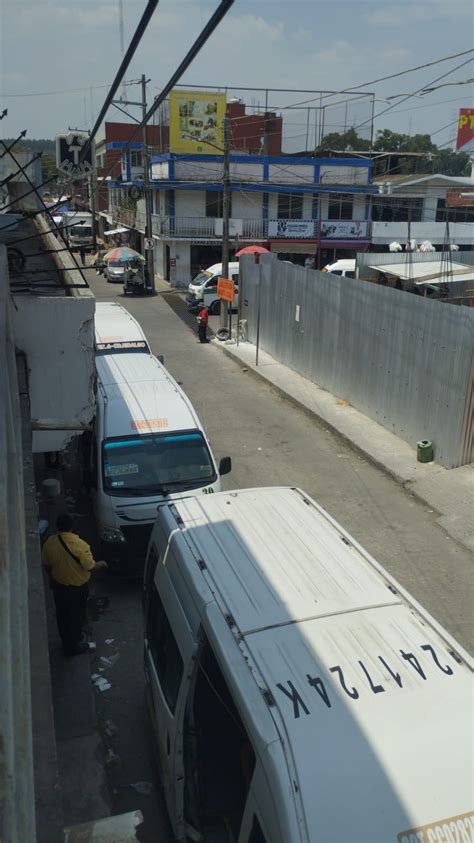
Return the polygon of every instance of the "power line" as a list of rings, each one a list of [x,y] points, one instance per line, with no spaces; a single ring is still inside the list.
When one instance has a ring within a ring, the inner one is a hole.
[[[90,148],[92,141],[96,134],[109,107],[118,89],[126,71],[137,49],[156,8],[158,4],[159,0],[148,0],[145,10],[129,45],[114,79],[113,82],[87,141],[81,153],[81,161],[84,160]]]
[[[473,48],[446,56],[433,61],[392,74],[382,77],[351,87],[343,89],[336,93],[341,94],[348,93],[352,91],[357,91],[358,89],[372,85],[395,78],[430,67],[449,60],[474,52]],[[319,98],[312,99],[296,103],[293,105],[304,105],[310,102],[317,101]],[[326,96],[322,98],[328,98]]]
[[[425,88],[434,84],[467,64],[474,59],[470,58],[435,79],[426,86],[426,85],[407,95],[398,103],[392,105],[375,115],[369,121],[365,121],[354,128],[358,129],[370,122],[372,122],[379,117],[397,107],[407,100],[419,93]],[[474,49],[467,52],[474,52]]]

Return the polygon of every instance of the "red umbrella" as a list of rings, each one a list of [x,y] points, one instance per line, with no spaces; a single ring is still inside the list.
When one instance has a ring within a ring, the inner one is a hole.
[[[255,254],[269,253],[268,249],[262,246],[256,245],[249,245],[239,250],[235,255],[237,258],[245,254],[252,254],[257,255]]]

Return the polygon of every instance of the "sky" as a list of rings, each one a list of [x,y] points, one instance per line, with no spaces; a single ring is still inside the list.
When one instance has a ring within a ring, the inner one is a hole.
[[[184,84],[209,85],[340,91],[474,48],[473,0],[332,0],[237,0],[181,80]],[[72,127],[91,129],[122,58],[118,0],[0,0],[0,112],[7,106],[8,114],[1,123],[2,137],[14,137],[27,128],[27,138],[51,137]],[[474,52],[397,78],[368,85],[361,92],[375,92],[375,127],[412,134],[428,132],[439,146],[453,146],[459,107],[473,106],[473,84],[453,85],[474,78]],[[149,101],[160,92],[217,6],[219,0],[161,0],[125,78],[133,82],[145,73],[148,79]],[[311,145],[320,126],[322,112],[313,107],[324,104],[325,127],[340,130],[354,126],[368,139],[371,111],[367,97],[352,101],[347,95],[330,100],[311,93],[291,94],[279,91],[269,94],[268,105],[278,111],[288,104],[311,100],[312,112],[305,108],[281,111],[285,121],[288,152]],[[145,7],[145,0],[123,0],[125,48],[132,36]],[[250,108],[265,103],[265,94],[254,90],[228,93],[242,97]],[[425,86],[445,85],[432,93],[386,101],[388,96],[413,94]],[[140,88],[133,84],[126,88],[129,99],[139,100]],[[106,120],[127,120],[111,105]],[[139,109],[132,107],[130,112],[139,117]],[[328,107],[334,101],[342,104]]]

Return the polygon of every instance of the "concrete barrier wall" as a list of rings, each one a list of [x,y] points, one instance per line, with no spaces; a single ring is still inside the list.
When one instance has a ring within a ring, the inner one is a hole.
[[[285,263],[265,254],[257,266],[251,255],[241,258],[242,317],[248,321],[248,339],[255,344],[258,330],[260,347],[278,360],[351,404],[414,446],[420,439],[429,439],[434,443],[435,460],[449,468],[472,461],[473,359],[474,310],[424,299],[396,289],[381,287],[361,281],[322,273]]]

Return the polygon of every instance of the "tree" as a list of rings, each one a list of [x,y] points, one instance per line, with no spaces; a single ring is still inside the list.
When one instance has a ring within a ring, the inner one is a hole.
[[[350,128],[346,132],[342,133],[333,132],[326,135],[322,140],[321,144],[318,148],[317,152],[322,152],[326,150],[348,151],[360,151],[365,150],[368,146],[367,140],[360,137],[354,128]]]

